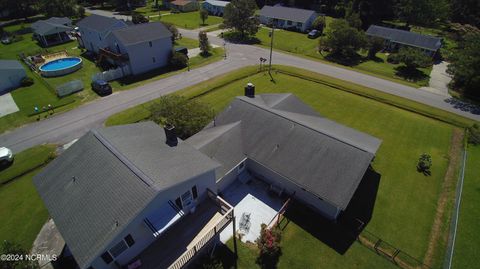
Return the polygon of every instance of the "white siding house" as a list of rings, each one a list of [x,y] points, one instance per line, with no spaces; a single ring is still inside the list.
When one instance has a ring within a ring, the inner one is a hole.
[[[124,55],[128,58],[127,64],[129,65],[131,73],[135,75],[147,72],[151,70],[166,66],[172,50],[172,42],[171,37],[172,35],[162,23],[158,22],[153,23],[139,24],[128,27],[112,31],[106,38],[106,44],[111,51]]]
[[[305,32],[311,29],[313,21],[319,16],[315,11],[311,10],[302,9],[279,6],[265,6],[260,10],[260,14],[259,18],[261,23],[267,25],[271,25],[273,22],[277,28],[290,29],[295,29],[298,31]]]
[[[223,16],[225,7],[231,2],[224,1],[212,0],[206,0],[202,5],[203,9],[207,10],[210,14],[217,16]]]
[[[24,68],[20,62],[15,60],[0,60],[0,94],[12,89],[19,87],[21,84],[22,79],[26,76],[26,72]]]
[[[93,15],[88,16],[77,23],[77,25],[79,28],[79,32],[78,41],[80,46],[91,52],[98,53],[99,49],[107,47],[106,37],[112,30],[128,27],[128,25],[125,21],[98,15],[93,14]]]

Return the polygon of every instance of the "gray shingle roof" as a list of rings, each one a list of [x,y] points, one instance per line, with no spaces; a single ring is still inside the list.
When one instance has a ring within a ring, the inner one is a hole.
[[[0,59],[0,70],[11,69],[23,70],[24,68],[20,62],[16,60],[6,60]]]
[[[162,23],[158,22],[154,22],[152,23],[138,24],[125,28],[115,30],[111,33],[121,42],[126,46],[146,42],[168,37],[169,38],[173,35]]]
[[[215,127],[212,123],[199,133],[188,139],[187,141],[209,156],[222,163],[223,167],[217,170],[217,177],[221,177],[223,172],[228,171],[236,165],[245,156],[264,165],[321,198],[343,209],[347,206],[371,161],[380,145],[381,141],[369,135],[336,123],[320,116],[291,94],[283,95],[258,95],[254,98],[238,97],[221,113],[215,118]],[[241,155],[236,151],[241,151]]]
[[[164,132],[159,126],[150,122],[101,129],[89,132],[51,163],[32,180],[38,191],[57,227],[81,269],[88,267],[93,259],[105,251],[106,246],[163,190],[187,180],[192,177],[216,168],[219,165],[189,145],[181,141],[176,147],[166,146]]]
[[[393,42],[411,46],[430,50],[437,51],[442,45],[441,43],[442,39],[438,37],[430,36],[398,29],[391,28],[374,25],[371,25],[366,32],[367,35],[372,36],[380,37],[389,40]]]
[[[32,24],[31,28],[33,29],[36,34],[44,36],[72,30],[73,28],[62,24],[58,24],[45,21],[38,21],[33,24]]]
[[[109,30],[111,27],[120,22],[124,23],[126,27],[127,25],[124,21],[113,18],[93,14],[91,15],[86,17],[77,23],[76,25],[81,28],[83,27],[88,28],[94,30],[98,32],[103,32]]]
[[[305,23],[316,11],[303,9],[287,7],[277,6],[264,6],[260,11],[260,16],[264,16],[270,18],[288,20],[296,22],[300,22]]]

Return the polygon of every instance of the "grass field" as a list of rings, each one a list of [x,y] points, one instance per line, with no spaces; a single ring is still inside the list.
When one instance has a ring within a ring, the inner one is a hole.
[[[210,104],[217,112],[222,110],[235,96],[243,94],[243,86],[248,82],[254,83],[258,93],[278,93],[291,92],[325,116],[338,122],[378,137],[383,141],[372,166],[381,176],[373,217],[366,229],[398,248],[422,261],[426,252],[433,220],[435,215],[437,202],[448,163],[448,151],[454,126],[368,98],[333,88],[327,85],[279,73],[274,75],[275,83],[272,83],[266,74],[249,74],[244,70],[231,75],[186,89],[179,93],[191,97],[196,96],[200,100]],[[109,119],[106,125],[126,123],[130,120],[137,121],[142,119],[138,115],[148,115],[148,104],[130,109]],[[425,176],[416,171],[416,163],[420,154],[425,152],[431,154],[433,161],[432,176]],[[348,260],[355,261],[363,259],[356,256],[360,252],[348,251],[343,257]],[[325,253],[318,253],[320,261],[331,257]],[[436,254],[434,260],[436,264],[444,260]],[[353,92],[354,85],[343,82],[344,87],[350,86]],[[235,77],[247,76],[232,82]],[[333,83],[336,79],[330,79],[329,83]],[[308,73],[298,70],[304,74]]]
[[[274,34],[274,47],[275,49],[316,59],[331,63],[325,59],[326,54],[322,56],[318,51],[317,46],[318,48],[319,39],[309,39],[306,34],[283,30],[276,30]],[[418,69],[423,72],[426,77],[425,79],[415,82],[411,82],[404,79],[396,74],[396,68],[400,66],[399,64],[391,64],[386,61],[387,57],[386,53],[377,53],[377,61],[370,60],[362,61],[358,64],[351,67],[347,67],[341,64],[341,67],[354,69],[354,70],[378,76],[382,78],[390,80],[410,86],[415,87],[419,87],[428,85],[428,76],[431,71],[431,67]],[[261,28],[256,36],[261,41],[260,45],[266,47],[270,47],[271,38],[269,36],[270,28]],[[364,57],[366,56],[366,52],[359,53]],[[295,40],[295,42],[290,41]]]
[[[461,205],[459,216],[457,235],[455,244],[454,255],[452,264],[454,269],[469,268],[477,268],[477,258],[480,257],[480,243],[478,239],[480,238],[480,230],[478,226],[480,222],[480,164],[480,146],[476,146],[470,145],[467,152],[468,154],[464,181]]]
[[[48,213],[34,187],[32,180],[33,176],[39,172],[41,168],[38,168],[27,173],[6,184],[0,184],[0,196],[2,200],[0,204],[0,218],[3,222],[0,226],[0,242],[7,240],[21,244],[26,249],[30,249],[35,238],[48,217]],[[47,146],[41,146],[27,150],[16,155],[14,164],[6,170],[0,171],[0,178],[5,178],[7,174],[13,171],[17,174],[22,174],[31,168],[37,166],[39,160],[44,161],[55,150],[54,146],[49,145]]]
[[[81,57],[83,61],[83,67],[75,72],[64,76],[51,78],[43,78],[26,68],[28,76],[34,79],[34,83],[32,86],[19,88],[11,92],[12,96],[20,110],[19,111],[0,118],[0,133],[23,124],[37,120],[37,116],[32,116],[35,105],[41,109],[49,104],[56,108],[56,113],[72,109],[84,103],[98,98],[98,95],[91,89],[90,84],[92,75],[101,71],[94,62],[82,56],[82,51],[77,48],[77,42],[75,41],[43,49],[32,39],[32,33],[22,35],[23,40],[9,45],[0,44],[0,59],[18,59],[18,54],[23,53],[28,55],[39,53],[43,51],[52,52],[56,52],[66,50],[69,55]],[[113,81],[110,83],[115,91],[128,89],[177,73],[168,68],[163,68],[134,78],[130,80],[118,81]],[[61,98],[57,97],[54,88],[63,84],[78,79],[84,83],[84,90],[75,94]],[[212,62],[220,59],[223,54],[223,48],[218,48],[212,51],[212,55],[208,57],[197,56],[190,59],[190,68],[192,69]],[[191,48],[198,47],[198,40],[183,38],[176,41],[175,45]],[[5,27],[6,31],[12,32],[31,26],[28,24],[19,24],[11,26]]]
[[[202,27],[209,26],[222,23],[223,22],[223,18],[215,16],[209,15],[207,21],[206,19],[205,24],[202,24],[198,11],[193,11],[191,12],[181,13],[165,15],[165,16],[150,18],[155,21],[161,20],[159,21],[171,23],[181,28],[188,29],[196,29]]]

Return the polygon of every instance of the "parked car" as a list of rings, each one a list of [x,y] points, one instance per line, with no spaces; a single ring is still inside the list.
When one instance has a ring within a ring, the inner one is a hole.
[[[0,42],[2,42],[0,43],[7,45],[5,44],[10,44],[11,42],[10,38],[7,36],[3,37],[2,37]]]
[[[317,30],[313,29],[315,30],[310,31],[307,36],[308,36],[308,38],[314,39],[320,36],[321,34],[321,32]]]
[[[111,94],[112,92],[112,88],[108,83],[107,81],[101,80],[96,80],[91,83],[92,89],[94,91],[99,95],[101,96],[105,96]]]
[[[13,152],[9,149],[5,147],[0,147],[0,164],[9,163],[13,162],[14,158]]]

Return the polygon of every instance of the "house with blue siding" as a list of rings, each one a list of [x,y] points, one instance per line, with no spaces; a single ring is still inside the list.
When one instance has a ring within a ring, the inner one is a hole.
[[[88,51],[95,53],[98,53],[100,48],[103,48],[107,46],[105,38],[112,30],[128,27],[127,22],[113,18],[93,14],[86,17],[80,21],[76,24],[79,28],[79,32],[77,38],[80,47],[84,48]]]

